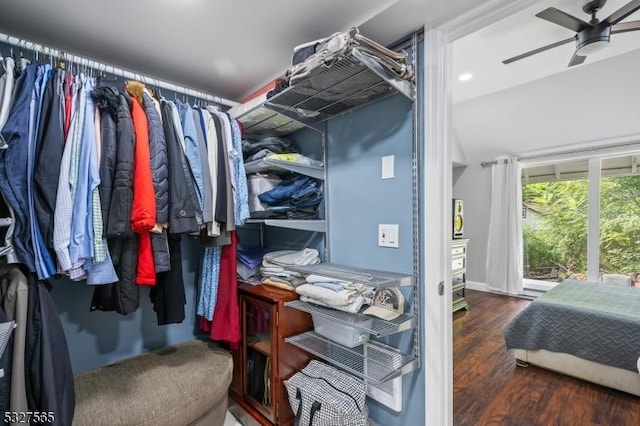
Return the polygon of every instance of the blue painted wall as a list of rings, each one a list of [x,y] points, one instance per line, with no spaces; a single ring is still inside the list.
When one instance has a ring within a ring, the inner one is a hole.
[[[328,146],[329,236],[329,250],[331,262],[369,268],[409,273],[413,273],[412,158],[412,117],[411,102],[403,96],[397,95],[328,122]],[[425,414],[424,407],[425,380],[421,369],[403,376],[403,409],[400,414],[369,399],[370,418],[380,425],[412,425],[424,423]],[[377,238],[378,226],[382,224],[399,224],[399,249],[379,247]],[[384,341],[406,353],[413,352],[413,333],[405,332],[390,337]],[[395,179],[381,180],[381,158],[388,155],[395,155]],[[407,308],[411,309],[413,292],[409,290],[403,290]]]
[[[53,288],[52,293],[67,339],[73,371],[77,373],[92,369],[157,348],[196,338],[196,324],[195,305],[197,294],[195,283],[198,269],[201,250],[199,243],[192,239],[183,238],[182,244],[183,266],[183,274],[187,303],[185,307],[186,320],[182,323],[163,326],[158,326],[155,312],[149,298],[149,288],[140,287],[140,308],[132,314],[125,316],[113,312],[89,311],[93,288],[81,282],[73,282],[67,279],[52,280]]]

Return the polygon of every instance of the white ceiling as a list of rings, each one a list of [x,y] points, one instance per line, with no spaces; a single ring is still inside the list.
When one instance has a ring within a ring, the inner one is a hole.
[[[613,35],[610,45],[603,51],[589,57],[581,66],[566,67],[574,48],[571,43],[504,66],[500,61],[553,42],[571,37],[571,31],[535,17],[539,11],[552,6],[579,17],[588,17],[581,11],[582,1],[543,0],[453,43],[454,82],[452,118],[455,150],[459,164],[492,160],[501,155],[521,155],[536,151],[608,143],[618,140],[640,139],[640,41],[640,32]],[[626,2],[622,0],[609,0],[598,16],[604,19]],[[469,82],[459,82],[456,77],[463,72],[471,72],[474,77]],[[640,11],[624,20],[640,20]]]
[[[603,143],[618,139],[640,138],[640,81],[637,74],[640,69],[640,50],[635,50],[615,57],[581,66],[515,87],[455,104],[452,113],[454,131],[467,160],[477,162],[491,160],[500,155],[519,155],[530,152],[561,147]]]
[[[359,25],[362,33],[384,44],[394,42],[429,22],[441,22],[456,16],[479,2],[472,0],[296,0],[240,0],[230,1],[188,0],[83,0],[3,0],[0,15],[0,32],[158,78],[238,101],[282,73],[290,65],[292,49],[296,45]]]
[[[454,104],[513,87],[554,74],[581,67],[640,48],[640,31],[612,35],[610,45],[604,50],[588,57],[584,64],[568,68],[567,65],[575,49],[575,43],[569,43],[504,66],[501,61],[551,43],[572,37],[574,33],[567,29],[536,17],[535,14],[549,7],[555,7],[586,21],[591,18],[582,11],[583,1],[573,0],[543,0],[519,12],[454,42],[453,48],[454,89],[453,94]],[[603,19],[630,0],[609,0],[598,14],[598,18]],[[463,73],[472,73],[473,77],[470,81],[460,82],[457,77]],[[636,12],[624,21],[640,20],[640,12]]]

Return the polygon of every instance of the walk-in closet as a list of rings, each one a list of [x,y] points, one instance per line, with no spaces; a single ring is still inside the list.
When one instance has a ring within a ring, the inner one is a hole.
[[[94,3],[90,21],[86,7],[60,0],[58,6],[79,19],[73,22],[49,6],[34,5],[32,20],[52,26],[31,25],[25,8],[12,1],[0,21],[0,344],[0,396],[5,424],[102,425],[411,425],[425,422],[424,243],[424,162],[424,22],[380,30],[398,11],[390,1],[375,7],[362,0],[348,8],[335,0],[324,6],[307,1],[308,13],[290,21],[279,11],[258,2],[230,6],[168,1],[128,5],[130,10]],[[219,34],[229,28],[252,33],[250,44],[246,35]]]

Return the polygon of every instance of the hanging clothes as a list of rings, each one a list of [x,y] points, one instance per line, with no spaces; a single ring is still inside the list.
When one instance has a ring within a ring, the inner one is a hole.
[[[33,249],[28,211],[27,176],[28,153],[30,108],[31,98],[35,83],[37,65],[33,64],[28,66],[17,79],[14,90],[15,94],[13,103],[5,124],[0,133],[6,142],[7,148],[0,151],[0,188],[7,203],[13,211],[15,216],[12,243],[17,259],[26,266],[29,271],[35,272],[35,257]]]
[[[16,328],[13,333],[12,346],[5,349],[6,353],[11,359],[10,367],[3,372],[11,378],[8,393],[10,402],[8,409],[15,412],[28,411],[25,376],[25,354],[28,308],[28,288],[27,279],[16,266],[1,265],[0,270],[0,299],[2,303],[2,309],[5,315],[5,321],[16,321]]]
[[[171,269],[167,237],[169,198],[169,178],[166,142],[161,118],[150,95],[143,89],[144,108],[148,119],[151,170],[156,202],[156,222],[151,234],[153,255],[156,273],[166,272]]]
[[[5,411],[20,412],[45,412],[50,411],[55,413],[53,425],[66,426],[71,424],[75,405],[75,394],[73,376],[66,340],[60,319],[50,294],[49,282],[36,280],[34,273],[24,274],[19,266],[6,264],[6,259],[0,259],[0,321],[16,320],[16,327],[2,357],[2,366],[5,374],[0,381],[0,405]]]
[[[95,152],[94,103],[90,94],[94,85],[93,79],[81,76],[81,81],[83,85],[80,96],[83,96],[77,114],[83,114],[82,127],[79,131],[80,135],[72,149],[70,175],[69,180],[72,190],[73,204],[69,252],[72,265],[69,275],[72,279],[86,279],[85,261],[93,259],[94,251],[93,241],[102,241],[95,236],[93,221],[93,191],[99,185],[99,179],[97,167],[92,167]],[[103,258],[95,263],[104,261],[104,253]]]
[[[171,266],[170,271],[159,273],[157,277],[157,285],[151,288],[150,297],[157,315],[157,321],[158,325],[163,325],[175,323],[181,323],[185,318],[185,307],[186,301],[183,277],[182,273],[181,240],[180,236],[176,235],[170,235],[168,244],[171,262]]]
[[[0,130],[4,128],[5,123],[7,122],[12,105],[12,101],[15,81],[15,63],[13,57],[4,58],[4,68],[6,71],[3,75],[2,96],[0,99]],[[0,133],[0,147],[4,148],[7,142],[2,133]]]
[[[192,173],[198,204],[204,216],[203,202],[204,192],[204,187],[202,165],[197,137],[197,133],[192,111],[189,105],[176,100],[175,103],[178,109],[184,137],[184,151]]]
[[[50,253],[54,253],[53,236],[56,196],[59,182],[60,166],[62,159],[64,144],[64,83],[66,76],[66,71],[59,69],[54,70],[45,90],[42,105],[40,124],[38,131],[34,163],[35,165],[33,177],[34,185],[34,202],[39,226],[45,245]]]
[[[205,317],[201,318],[200,325],[203,330],[210,333],[211,339],[229,342],[232,348],[237,348],[241,337],[236,271],[237,265],[236,254],[238,239],[236,232],[231,232],[231,237],[232,243],[223,247],[222,249],[217,301],[212,321],[208,321]]]
[[[141,104],[141,100],[132,94],[131,107],[131,114],[135,130],[134,182],[133,199],[131,214],[131,226],[133,231],[138,234],[138,260],[136,276],[136,283],[140,285],[155,285],[156,280],[150,232],[156,224],[156,203],[151,172],[149,139],[148,138],[148,121]]]
[[[231,177],[232,174],[229,169],[227,135],[224,124],[224,118],[219,114],[217,110],[210,110],[216,127],[216,132],[218,136],[218,150],[217,154],[218,162],[217,187],[218,194],[216,208],[215,219],[220,223],[221,229],[221,234],[220,239],[229,245],[228,233],[224,232],[235,229],[235,222],[233,218],[233,201]]]
[[[174,121],[176,117],[173,113],[175,106],[163,100],[161,108],[162,112],[163,125],[167,146],[169,173],[169,232],[173,234],[194,233],[200,229],[201,217],[197,204],[193,180],[182,146],[182,136],[180,124],[176,127]],[[197,220],[200,215],[200,222]]]
[[[114,266],[119,279],[115,284],[95,287],[90,310],[116,311],[124,315],[134,312],[139,306],[139,289],[135,282],[138,249],[137,236],[131,229],[131,215],[133,196],[133,169],[135,145],[135,132],[130,110],[131,99],[124,89],[112,80],[102,80],[94,94],[97,105],[104,105],[102,118],[101,123],[102,152],[100,162],[101,184],[106,192],[111,187],[110,198],[101,198],[101,202],[108,202],[106,225],[106,235]],[[111,128],[112,120],[116,128]]]
[[[218,136],[214,120],[209,110],[201,109],[200,111],[205,131],[205,135],[207,143],[207,160],[209,164],[209,178],[211,182],[212,189],[211,208],[212,213],[214,216],[211,222],[207,224],[207,235],[210,237],[216,237],[220,235],[220,225],[215,219],[216,208],[218,201],[217,181],[218,159]]]
[[[59,266],[61,271],[68,271],[72,269],[72,263],[69,250],[71,237],[71,226],[73,210],[73,195],[71,181],[72,153],[78,143],[84,119],[84,114],[78,111],[84,111],[82,99],[82,94],[76,95],[78,100],[72,103],[72,110],[73,117],[70,124],[60,166],[58,189],[56,196],[56,206],[54,214],[54,248],[58,261]],[[81,92],[81,84],[80,77],[75,77],[74,81],[71,89],[73,93]]]
[[[196,313],[208,321],[212,321],[217,302],[220,271],[220,267],[222,247],[205,247],[203,253],[200,267],[199,282],[199,292]]]
[[[235,224],[241,227],[250,216],[249,207],[249,199],[247,177],[244,167],[242,152],[241,130],[237,120],[229,119],[231,126],[232,142],[233,150],[232,155],[234,175],[236,184],[234,188]]]
[[[160,325],[184,320],[184,285],[181,275],[180,239],[182,234],[198,235],[207,248],[203,252],[203,266],[198,280],[199,290],[198,311],[210,321],[214,320],[218,298],[228,299],[218,291],[223,253],[232,242],[232,233],[248,216],[247,185],[240,156],[241,136],[239,124],[217,109],[197,107],[180,102],[158,101],[142,83],[130,82],[126,85],[107,79],[96,81],[91,77],[34,63],[15,73],[0,75],[0,119],[7,114],[7,124],[2,131],[8,149],[0,152],[0,190],[15,218],[14,234],[6,237],[14,247],[17,259],[42,279],[57,273],[95,285],[90,310],[113,310],[127,315],[139,307],[139,285],[161,285],[150,294]],[[8,98],[5,91],[15,75],[14,93]],[[4,108],[5,99],[14,100],[8,112]]]
[[[195,126],[195,132],[197,147],[197,156],[201,166],[202,176],[202,209],[203,221],[210,224],[213,220],[213,206],[212,202],[213,196],[213,191],[212,182],[210,176],[210,166],[208,161],[205,123],[203,122],[200,108],[192,108],[191,112]]]
[[[36,79],[31,98],[29,116],[29,130],[27,164],[27,187],[28,215],[30,223],[30,228],[35,260],[36,271],[40,279],[46,279],[53,275],[56,271],[54,262],[43,240],[41,231],[37,221],[35,206],[34,186],[32,177],[34,173],[37,135],[41,113],[44,89],[49,79],[51,70],[51,66],[47,64],[43,66],[37,66],[36,71]]]
[[[109,215],[116,168],[117,134],[117,120],[119,96],[117,88],[105,81],[98,84],[91,93],[94,103],[100,112],[100,124],[99,131],[100,137],[99,162],[99,174],[100,178],[99,195],[101,204],[102,218],[103,223],[106,229],[109,223]],[[108,234],[105,229],[104,235]]]
[[[50,294],[50,283],[43,281],[38,281],[31,277],[27,277],[29,290],[28,305],[28,315],[26,335],[25,371],[26,379],[26,392],[29,410],[34,411],[51,411],[55,413],[55,418],[51,425],[67,426],[71,424],[75,406],[75,394],[73,377],[65,335],[53,300]]]

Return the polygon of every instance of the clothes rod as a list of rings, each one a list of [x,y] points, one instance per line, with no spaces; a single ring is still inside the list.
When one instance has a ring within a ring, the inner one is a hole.
[[[588,148],[581,148],[540,154],[516,157],[519,161],[524,160],[544,159],[548,157],[551,158],[557,156],[576,154],[584,154],[592,152],[597,152],[602,150],[637,146],[640,150],[640,140],[633,136],[632,139],[625,142],[614,143],[607,145],[596,146]],[[479,164],[483,167],[485,167],[497,164],[497,160],[492,161],[484,161]]]
[[[137,80],[150,85],[169,90],[195,98],[201,99],[222,105],[232,107],[238,104],[237,102],[208,94],[203,92],[151,77],[147,77],[139,73],[130,71],[110,65],[68,53],[64,51],[14,37],[6,34],[0,33],[0,40],[7,44],[15,46],[21,49],[32,51],[36,56],[42,54],[46,56],[55,57],[63,61],[75,63],[81,67],[87,67],[98,71],[112,74],[126,79]]]

